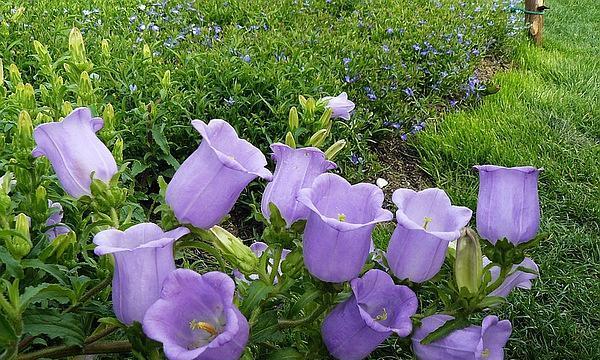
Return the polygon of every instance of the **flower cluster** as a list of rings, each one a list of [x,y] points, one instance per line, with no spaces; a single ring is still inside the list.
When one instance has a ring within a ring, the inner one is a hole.
[[[144,335],[161,343],[167,359],[237,359],[261,346],[253,341],[250,332],[287,305],[279,299],[301,303],[317,300],[311,310],[299,308],[308,315],[297,320],[276,319],[272,332],[317,325],[325,351],[337,359],[364,359],[393,334],[411,338],[413,350],[418,359],[501,359],[512,328],[510,322],[491,315],[484,318],[481,326],[471,325],[470,315],[497,306],[515,288],[529,288],[537,273],[537,265],[523,254],[536,238],[541,218],[537,191],[538,169],[527,167],[508,168],[489,165],[477,166],[480,176],[477,231],[485,240],[480,243],[477,233],[466,227],[472,216],[471,209],[453,205],[443,190],[435,188],[418,191],[398,188],[391,197],[397,207],[395,231],[383,256],[375,260],[372,233],[378,224],[392,220],[392,212],[383,208],[384,194],[378,186],[366,183],[352,184],[339,175],[328,172],[337,166],[318,147],[299,147],[273,143],[274,176],[267,168],[268,162],[260,150],[238,136],[234,128],[224,120],[216,119],[206,123],[195,119],[191,124],[203,137],[201,144],[177,170],[164,191],[164,201],[178,222],[165,231],[155,223],[141,223],[119,230],[119,223],[94,235],[95,255],[112,255],[114,262],[112,289],[113,310],[118,320],[127,326],[141,323]],[[48,157],[64,189],[74,198],[91,198],[106,206],[114,206],[107,194],[114,194],[115,160],[95,134],[103,122],[81,107],[59,122],[40,125],[35,129],[36,155]],[[260,206],[265,228],[262,239],[247,247],[240,239],[218,225],[229,214],[241,193],[256,177],[268,181]],[[178,268],[174,260],[174,244],[184,237],[187,242],[213,245],[201,248],[230,264],[238,284],[223,270],[200,274],[188,268]],[[442,310],[434,307],[419,314],[419,287],[435,286],[430,280],[444,275],[442,268],[445,262],[455,265],[453,277],[443,288],[436,288],[452,301]],[[346,121],[354,105],[343,95],[320,102],[326,113]],[[60,224],[61,207],[53,205],[58,211],[48,221],[48,225]],[[297,114],[291,111],[291,127],[297,127]],[[54,226],[54,238],[68,229]]]

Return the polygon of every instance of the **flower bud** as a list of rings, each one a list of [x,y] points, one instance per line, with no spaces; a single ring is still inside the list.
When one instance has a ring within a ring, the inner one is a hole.
[[[2,214],[7,213],[10,208],[12,202],[10,196],[6,193],[4,189],[0,187],[0,214]]]
[[[110,48],[109,43],[107,39],[103,39],[101,42],[101,53],[104,58],[110,58]]]
[[[62,107],[62,113],[65,117],[66,116],[73,112],[73,108],[70,102],[68,101],[64,101]]]
[[[20,104],[21,108],[28,109],[35,109],[36,107],[35,96],[35,92],[31,84],[21,84],[16,84],[15,93],[15,97],[18,103]]]
[[[255,273],[259,263],[259,259],[248,246],[244,245],[241,240],[226,230],[218,226],[214,226],[209,231],[211,239],[213,244],[230,264],[235,268],[237,268],[246,275],[249,275]]]
[[[6,245],[8,249],[15,258],[20,259],[25,256],[31,251],[32,245],[30,238],[30,234],[29,230],[30,226],[30,218],[26,215],[20,212],[15,218],[15,231],[22,236],[13,236],[11,241],[7,241]]]
[[[91,80],[87,71],[82,71],[80,77],[79,81],[78,96],[80,100],[80,105],[84,106],[93,103],[93,89],[92,85]]]
[[[13,14],[11,18],[11,22],[17,22],[23,15],[25,11],[25,8],[21,6],[22,7],[17,8],[15,12]]]
[[[152,59],[152,52],[148,44],[144,44],[143,49],[143,56],[144,62],[151,63]]]
[[[302,108],[304,109],[306,106],[307,100],[303,95],[299,95],[299,102]]]
[[[3,87],[4,81],[4,74],[3,61],[0,57],[0,87]]]
[[[15,64],[11,64],[9,67],[9,78],[12,85],[16,87],[19,84],[23,84],[20,72],[18,68]]]
[[[36,190],[35,195],[35,209],[40,213],[46,213],[48,207],[47,193],[46,188],[40,185]]]
[[[103,110],[102,117],[104,121],[104,126],[103,131],[109,133],[113,131],[115,127],[115,115],[113,106],[110,103],[106,105],[105,106]]]
[[[170,88],[171,80],[171,75],[170,70],[166,70],[161,80],[161,84],[163,88],[163,89],[167,90]]]
[[[287,145],[292,148],[296,148],[297,145],[296,144],[293,134],[290,132],[289,131],[286,135],[285,141],[286,145]]]
[[[26,110],[22,110],[19,114],[17,125],[17,135],[24,144],[32,140],[33,126],[31,118],[29,114]]]
[[[462,235],[457,241],[455,267],[455,277],[456,283],[459,289],[464,287],[472,294],[476,294],[481,283],[482,273],[482,266],[483,258],[478,236],[473,230],[466,228],[462,231]]]
[[[321,129],[313,134],[309,140],[308,143],[309,146],[313,146],[318,148],[320,146],[324,143],[328,135],[328,133],[327,129]]]
[[[297,128],[298,130],[299,124],[298,113],[296,107],[292,107],[289,112],[289,130],[291,131],[295,131]]]
[[[123,157],[124,143],[122,138],[121,137],[117,137],[117,138],[114,145],[112,153],[115,160],[120,165],[123,161]]]
[[[322,129],[327,129],[328,131],[331,127],[332,123],[331,116],[333,111],[331,108],[327,108],[320,118],[319,123]]]
[[[328,160],[333,160],[334,157],[342,150],[343,150],[346,145],[346,141],[344,140],[338,140],[337,142],[332,145],[325,151],[325,155]]]
[[[314,98],[311,97],[307,100],[305,105],[306,111],[312,114],[316,109],[316,102]]]
[[[85,47],[83,37],[79,29],[75,27],[73,27],[69,35],[69,50],[74,60],[75,64],[82,64],[87,61]]]
[[[36,40],[34,40],[33,45],[34,43],[34,48],[38,57],[40,64],[45,71],[50,70],[51,70],[52,64],[52,59],[46,46]]]

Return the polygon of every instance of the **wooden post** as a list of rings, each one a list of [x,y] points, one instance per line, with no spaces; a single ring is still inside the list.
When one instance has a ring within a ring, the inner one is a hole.
[[[530,35],[537,46],[541,46],[542,41],[544,18],[543,14],[541,14],[546,8],[544,5],[544,0],[525,0],[525,21],[530,27],[529,29]]]

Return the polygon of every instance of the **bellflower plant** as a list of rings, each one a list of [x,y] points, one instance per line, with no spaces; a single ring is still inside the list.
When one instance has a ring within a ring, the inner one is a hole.
[[[202,135],[203,140],[198,149],[187,158],[177,171],[168,186],[166,194],[166,200],[173,210],[180,223],[191,224],[199,228],[207,229],[219,223],[230,211],[243,189],[257,176],[268,180],[272,179],[272,173],[265,168],[267,162],[265,156],[255,147],[245,140],[239,138],[233,127],[223,120],[215,119],[206,124],[198,120],[192,121],[192,125]]]
[[[512,290],[516,288],[527,289],[531,289],[533,280],[538,277],[539,269],[536,263],[530,258],[525,258],[522,262],[512,267],[511,274],[509,274],[499,287],[490,293],[491,296],[496,296],[507,297]],[[501,270],[499,266],[493,266],[490,268],[491,276],[491,282],[495,281],[499,278]],[[486,266],[491,262],[485,256],[483,259],[483,265]],[[526,272],[519,269],[520,267],[531,270],[531,272]]]
[[[476,216],[477,230],[483,238],[494,244],[499,240],[506,238],[512,243],[516,245],[532,240],[538,232],[540,224],[540,210],[538,192],[538,178],[540,170],[530,166],[509,168],[491,165],[474,166],[479,171],[480,182]]]
[[[336,283],[350,280],[357,276],[367,259],[371,243],[371,234],[375,225],[380,222],[389,221],[392,217],[391,212],[382,208],[384,196],[382,190],[375,185],[363,183],[352,185],[340,176],[333,174],[322,174],[315,179],[311,188],[299,190],[298,200],[310,209],[311,213],[308,218],[303,237],[303,244],[304,262],[309,272],[314,276],[323,281]]]
[[[351,112],[355,109],[355,104],[349,100],[346,92],[342,92],[342,93],[335,97],[326,97],[322,99],[327,103],[326,107],[332,109],[332,118],[340,118],[346,120],[350,120]]]
[[[412,344],[414,352],[418,360],[500,360],[504,359],[504,348],[512,331],[511,323],[507,320],[499,321],[498,317],[490,315],[484,318],[481,326],[472,326],[451,332],[448,336],[426,345],[421,344],[421,341],[428,335],[453,318],[451,316],[438,314],[424,318],[421,322],[421,326],[416,329],[412,337]]]
[[[54,211],[47,219],[45,225],[50,228],[46,232],[50,241],[54,239],[58,236],[67,233],[71,230],[66,226],[60,224],[63,218],[63,209],[61,204],[57,202],[53,202],[50,200],[48,200],[48,207]]]
[[[361,278],[351,280],[352,295],[348,300],[336,306],[333,310],[325,319],[321,329],[323,340],[328,350],[335,358],[347,360],[362,359],[368,356],[377,346],[394,333],[401,337],[408,336],[412,330],[412,322],[410,317],[417,312],[418,300],[415,294],[410,288],[400,285],[395,285],[391,277],[383,271],[374,269],[364,274]]]
[[[116,163],[110,151],[98,138],[95,133],[103,128],[103,120],[99,118],[93,118],[91,112],[88,108],[79,108],[74,110],[60,122],[41,124],[34,129],[33,136],[37,146],[32,153],[33,157],[45,156],[49,159],[64,190],[70,195],[76,198],[91,194],[90,188],[92,176],[104,182],[109,182],[118,171]]]
[[[225,274],[220,272],[210,272],[202,275],[187,269],[177,269],[169,275],[165,281],[160,297],[147,311],[143,323],[143,331],[149,338],[162,342],[165,354],[169,360],[232,360],[239,359],[249,338],[249,325],[246,319],[235,306],[233,302],[235,287],[233,280]]]
[[[273,159],[276,163],[273,181],[269,182],[264,191],[261,203],[261,207],[262,213],[266,218],[270,218],[270,213],[269,204],[272,203],[277,206],[288,227],[292,225],[296,221],[307,218],[310,211],[304,205],[297,201],[296,197],[299,190],[303,188],[310,187],[316,177],[336,167],[335,163],[326,159],[325,154],[319,149],[312,147],[294,149],[287,145],[279,143],[275,143],[270,146],[273,151]]]
[[[260,258],[269,247],[266,243],[262,242],[256,242],[249,246],[253,253],[259,258]],[[256,274],[252,274],[247,277],[243,274],[237,269],[234,269],[233,273],[236,278],[246,282],[250,280],[256,280],[260,277]],[[283,249],[282,251],[280,260],[284,261],[291,250],[287,249]],[[273,260],[269,258],[269,264],[266,271],[272,271]],[[281,263],[280,261],[278,269],[278,276],[282,275],[281,268]],[[274,284],[277,284],[277,278],[274,279]]]
[[[398,224],[391,238],[386,255],[389,266],[396,277],[420,283],[430,279],[438,273],[443,263],[449,243],[459,238],[461,229],[466,226],[472,216],[472,211],[465,207],[453,206],[445,192],[441,189],[433,188],[418,192],[407,189],[399,189],[394,192],[392,199],[398,208],[396,215]]]
[[[126,324],[131,324],[135,321],[141,322],[146,311],[159,297],[163,282],[171,272],[175,270],[175,265],[173,255],[173,242],[189,233],[188,229],[181,227],[164,233],[157,225],[150,223],[141,223],[133,226],[124,231],[110,229],[99,232],[92,241],[97,245],[93,252],[97,255],[113,254],[115,262],[115,266],[112,287],[113,310],[120,321]]]

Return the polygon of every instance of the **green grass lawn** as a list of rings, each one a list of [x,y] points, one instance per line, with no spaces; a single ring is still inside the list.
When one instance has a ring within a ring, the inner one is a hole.
[[[541,269],[541,277],[530,291],[520,291],[510,297],[510,304],[503,315],[512,321],[514,330],[508,349],[507,359],[600,359],[600,65],[600,9],[595,0],[583,0],[576,5],[570,0],[550,1],[551,10],[547,12],[545,42],[542,49],[524,45],[516,51],[514,70],[496,75],[496,81],[502,88],[498,94],[485,99],[480,108],[447,116],[433,128],[421,135],[415,145],[422,157],[423,166],[439,186],[449,192],[454,202],[475,208],[477,192],[477,174],[471,170],[472,165],[489,163],[507,166],[532,165],[546,169],[541,176],[540,192],[543,211],[542,229],[550,232],[552,237],[532,254]]]

